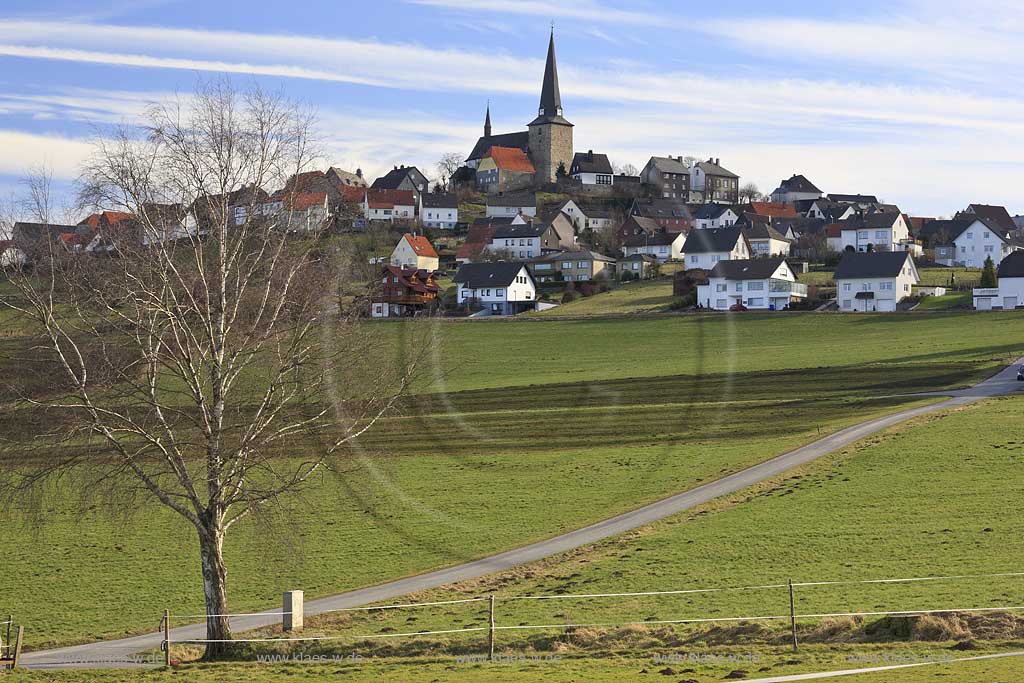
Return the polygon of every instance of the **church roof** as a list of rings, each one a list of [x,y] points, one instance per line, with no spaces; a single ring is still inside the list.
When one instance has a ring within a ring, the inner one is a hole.
[[[497,146],[492,146],[486,156],[492,158],[497,168],[504,170],[521,172],[526,173],[534,173],[535,169],[529,158],[523,150],[517,147],[513,148]]]
[[[467,159],[468,160],[478,160],[484,158],[492,147],[498,146],[499,147],[518,148],[524,151],[528,150],[529,138],[529,131],[522,131],[520,132],[509,133],[480,137]]]
[[[543,124],[559,124],[569,126],[573,125],[562,116],[562,107],[558,79],[553,32],[550,37],[541,96],[538,117],[528,125],[532,126]]]

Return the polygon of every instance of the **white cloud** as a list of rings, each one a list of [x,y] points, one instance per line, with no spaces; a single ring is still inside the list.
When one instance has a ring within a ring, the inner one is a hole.
[[[676,23],[673,19],[656,13],[623,9],[606,5],[592,0],[577,0],[557,3],[540,0],[408,0],[412,4],[469,12],[480,12],[492,14],[514,14],[559,19],[645,26],[659,26],[672,25]]]
[[[76,178],[82,163],[93,150],[88,140],[55,135],[37,134],[7,129],[0,129],[0,148],[4,149],[4,154],[0,155],[0,175],[23,176],[28,169],[44,165],[51,169],[55,178],[67,180]]]

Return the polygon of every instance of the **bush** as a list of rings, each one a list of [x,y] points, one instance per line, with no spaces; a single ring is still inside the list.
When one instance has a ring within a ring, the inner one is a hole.
[[[562,295],[561,302],[563,304],[571,303],[580,297],[579,293],[572,290],[568,290]]]
[[[624,271],[621,277],[621,281],[625,283],[626,282],[630,282],[634,280],[638,279],[639,276],[631,271]]]

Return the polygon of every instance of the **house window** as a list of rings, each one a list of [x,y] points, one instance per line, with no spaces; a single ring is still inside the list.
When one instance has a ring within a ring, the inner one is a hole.
[[[721,293],[726,292],[727,290],[727,285],[723,283],[716,285],[716,292]]]
[[[584,269],[588,268],[589,264],[589,262],[583,261],[579,261],[577,264],[577,268],[580,269]]]
[[[568,269],[572,269],[572,262],[563,262],[562,265],[562,269],[564,270]]]
[[[992,245],[985,245],[985,251],[989,253],[990,253],[994,251],[994,249]]]
[[[735,286],[736,293],[737,292],[742,292],[744,289],[744,283],[742,282],[737,282]]]
[[[753,282],[749,282],[747,287],[749,291],[763,291],[764,287],[764,283],[760,281]]]
[[[721,259],[722,258],[718,255],[712,255],[711,259],[713,263],[718,263]]]
[[[973,239],[973,232],[969,232],[966,234],[966,238],[970,240]]]
[[[564,277],[565,281],[573,281],[573,276],[570,274],[565,274]]]
[[[851,309],[852,307],[852,301],[848,299],[844,299],[843,302],[843,306],[842,304],[843,309]]]
[[[699,257],[695,255],[692,255],[690,259],[691,263],[698,263],[699,259]]]
[[[747,300],[747,305],[753,307],[759,307],[764,305],[763,298],[751,298]]]
[[[596,184],[601,185],[612,185],[612,176],[604,174],[600,174],[596,176]]]
[[[495,290],[495,296],[498,297],[502,297],[504,294],[504,290],[499,288]]]

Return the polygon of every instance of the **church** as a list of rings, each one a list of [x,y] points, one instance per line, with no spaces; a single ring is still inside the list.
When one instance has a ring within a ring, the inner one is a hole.
[[[554,183],[560,165],[567,174],[573,159],[573,124],[563,117],[555,53],[554,35],[552,30],[549,43],[538,114],[536,118],[527,125],[528,131],[492,135],[489,104],[485,119],[484,134],[477,142],[466,161],[466,166],[475,171],[493,147],[517,149],[526,154],[534,169],[533,184]]]

